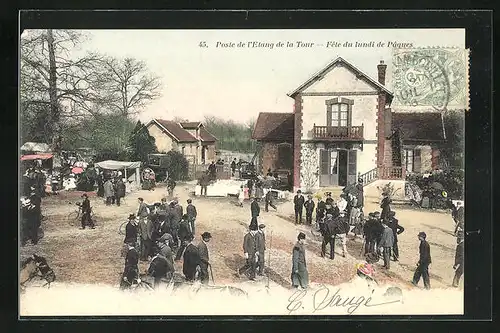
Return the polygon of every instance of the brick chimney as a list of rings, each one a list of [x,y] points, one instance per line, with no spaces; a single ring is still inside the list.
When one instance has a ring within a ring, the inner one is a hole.
[[[383,60],[381,60],[379,65],[377,66],[378,72],[378,82],[383,85],[385,85],[386,70],[387,66],[388,65],[385,65]]]

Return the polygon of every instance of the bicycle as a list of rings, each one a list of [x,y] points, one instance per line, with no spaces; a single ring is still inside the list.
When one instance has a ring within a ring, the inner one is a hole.
[[[74,226],[78,224],[76,223],[81,223],[82,213],[81,207],[82,206],[78,205],[78,210],[72,212],[68,214],[67,219],[69,226]],[[102,219],[98,218],[96,214],[95,214],[92,209],[90,217],[93,222],[94,226],[101,225],[103,224]]]
[[[141,274],[138,278],[131,282],[127,280],[125,280],[122,276],[121,281],[122,288],[126,285],[131,290],[138,290],[136,289],[150,291],[154,290],[154,286],[150,283],[145,281],[145,279],[149,277],[145,274]]]
[[[118,233],[123,236],[126,234],[126,226],[128,222],[129,221],[126,221],[124,222],[119,226]]]

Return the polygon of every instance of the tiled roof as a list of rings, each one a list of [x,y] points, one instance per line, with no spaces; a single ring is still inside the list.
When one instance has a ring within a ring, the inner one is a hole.
[[[155,121],[159,124],[171,134],[174,138],[176,140],[180,142],[195,142],[198,140],[193,136],[189,133],[189,132],[182,128],[180,124],[172,121],[165,120],[159,119],[155,119]]]
[[[214,142],[218,139],[216,137],[209,132],[203,126],[201,127],[200,128],[200,132],[201,140],[205,142]]]
[[[441,113],[437,112],[392,112],[392,126],[393,130],[399,129],[401,132],[401,136],[403,140],[414,141],[445,141],[445,134],[443,126],[443,121]]]
[[[281,141],[286,141],[290,142],[293,141],[294,131],[294,113],[280,113],[260,112],[252,134],[252,138],[258,140]]]

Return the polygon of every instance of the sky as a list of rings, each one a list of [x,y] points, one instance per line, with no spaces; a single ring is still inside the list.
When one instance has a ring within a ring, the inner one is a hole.
[[[241,122],[247,122],[258,117],[259,112],[293,112],[293,100],[287,95],[334,59],[340,56],[373,78],[377,78],[377,65],[382,59],[387,65],[386,87],[391,89],[391,48],[388,43],[413,43],[413,47],[465,47],[465,29],[378,29],[360,30],[88,30],[91,39],[80,46],[80,52],[95,51],[118,57],[132,57],[145,61],[149,69],[162,79],[162,97],[148,105],[140,116],[141,121],[148,121],[153,118],[169,119],[180,117],[193,121],[201,121],[206,114]],[[344,47],[344,42],[357,43],[374,43],[375,47]],[[274,43],[273,47],[249,47],[253,41],[267,44]],[[297,42],[315,43],[314,47],[297,47]],[[216,47],[216,43],[234,43],[234,47]],[[327,47],[328,42],[336,42],[341,46]],[[199,46],[203,40],[209,47],[203,48]],[[284,42],[284,47],[277,47],[277,42]],[[378,42],[386,43],[383,47],[377,47]],[[236,47],[242,41],[245,47]],[[294,46],[286,47],[288,41]]]

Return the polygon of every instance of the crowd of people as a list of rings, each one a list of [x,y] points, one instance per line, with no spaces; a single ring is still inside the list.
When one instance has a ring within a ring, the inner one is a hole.
[[[208,232],[201,233],[201,242],[195,243],[195,239],[197,211],[191,199],[187,199],[187,205],[185,209],[179,203],[177,199],[172,200],[169,204],[164,197],[160,203],[151,206],[146,204],[143,198],[138,198],[139,205],[137,214],[130,214],[125,230],[124,249],[125,265],[120,288],[127,289],[139,280],[138,261],[149,261],[149,267],[146,274],[154,279],[155,288],[164,280],[171,280],[175,272],[174,262],[183,259],[183,267],[182,272],[186,281],[191,282],[199,280],[203,283],[209,283],[209,254],[207,244],[213,236]]]

